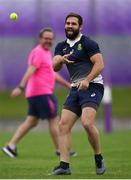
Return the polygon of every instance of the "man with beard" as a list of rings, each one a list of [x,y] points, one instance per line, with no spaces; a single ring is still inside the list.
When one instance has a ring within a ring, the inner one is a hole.
[[[102,99],[104,91],[103,81],[102,77],[100,73],[104,67],[103,59],[99,48],[97,43],[81,33],[83,21],[82,17],[78,14],[74,13],[67,14],[65,21],[65,33],[67,38],[65,41],[58,43],[55,49],[55,55],[53,59],[53,66],[55,71],[59,71],[62,68],[63,64],[66,64],[71,78],[72,88],[64,104],[62,112],[61,119],[59,123],[60,137],[60,163],[53,171],[50,175],[68,175],[72,173],[69,166],[69,157],[70,141],[69,137],[70,137],[71,130],[78,117],[81,117],[81,121],[84,128],[87,134],[89,142],[94,152],[94,156],[96,168],[96,174],[100,175],[104,173],[105,171],[104,159],[101,153],[100,140],[99,133],[97,129],[94,124],[96,113]]]
[[[39,35],[39,39],[40,43],[32,50],[29,56],[28,62],[28,66],[27,70],[22,79],[18,87],[15,88],[12,92],[12,97],[16,97],[20,95],[25,88],[25,95],[27,99],[29,107],[28,108],[28,114],[26,120],[19,126],[14,135],[8,143],[9,144],[1,149],[9,156],[9,157],[14,158],[18,155],[16,150],[16,146],[19,141],[34,127],[38,124],[39,119],[48,119],[49,125],[49,130],[56,149],[56,155],[60,155],[59,146],[59,132],[58,127],[57,106],[57,102],[55,97],[53,94],[54,89],[55,81],[57,81],[61,84],[70,89],[70,83],[69,83],[61,77],[61,76],[54,72],[52,65],[52,57],[50,49],[52,46],[54,35],[53,30],[49,28],[45,28],[40,31]],[[74,152],[70,152],[70,155],[76,155],[76,153]]]

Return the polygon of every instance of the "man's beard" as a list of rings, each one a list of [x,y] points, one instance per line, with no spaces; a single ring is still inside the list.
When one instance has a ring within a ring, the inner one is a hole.
[[[52,47],[52,43],[43,43],[42,46],[47,49],[50,49]]]
[[[67,38],[71,40],[75,40],[76,38],[79,34],[80,30],[78,29],[74,30],[70,28],[66,29],[65,28],[65,33]],[[72,31],[72,33],[68,33],[68,31]]]

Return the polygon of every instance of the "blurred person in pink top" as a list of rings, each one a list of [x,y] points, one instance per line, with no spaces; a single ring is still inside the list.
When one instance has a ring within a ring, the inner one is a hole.
[[[25,121],[19,126],[14,135],[9,142],[7,146],[3,147],[2,149],[8,156],[13,158],[17,156],[17,151],[16,147],[17,143],[21,140],[23,136],[27,133],[34,127],[38,124],[39,119],[48,119],[49,125],[49,131],[56,149],[56,154],[60,156],[59,147],[59,131],[58,126],[57,105],[57,101],[54,95],[53,94],[54,90],[55,82],[56,81],[63,85],[69,89],[70,89],[70,83],[69,83],[65,80],[58,74],[54,72],[52,65],[52,55],[50,49],[52,47],[54,36],[54,34],[51,28],[45,28],[40,31],[39,36],[39,42],[40,42],[31,52],[28,59],[28,67],[18,87],[17,87],[13,90],[11,95],[12,97],[16,97],[20,95],[24,89],[25,91],[25,95],[28,102],[28,114]],[[75,152],[70,152],[71,155],[76,155]]]

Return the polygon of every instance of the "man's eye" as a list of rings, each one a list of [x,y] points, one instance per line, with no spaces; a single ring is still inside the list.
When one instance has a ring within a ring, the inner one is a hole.
[[[76,23],[65,23],[68,25],[76,25]]]

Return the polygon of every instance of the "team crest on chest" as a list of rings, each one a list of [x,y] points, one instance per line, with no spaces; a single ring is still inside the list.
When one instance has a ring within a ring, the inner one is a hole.
[[[80,42],[77,47],[77,50],[80,50],[78,51],[82,50],[82,44]]]

